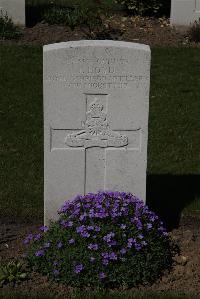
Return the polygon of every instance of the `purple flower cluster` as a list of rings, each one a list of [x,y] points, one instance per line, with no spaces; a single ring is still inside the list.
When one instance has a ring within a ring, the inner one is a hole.
[[[98,250],[98,244],[94,244],[90,243],[88,246],[88,249],[95,250],[95,251]]]
[[[37,257],[41,257],[45,255],[45,251],[42,249],[37,251],[36,250],[35,255]]]
[[[32,241],[40,241],[42,238],[43,233],[45,233],[50,229],[46,226],[43,226],[39,227],[39,229],[40,233],[34,234],[31,233],[27,235],[25,239],[23,241],[24,244],[27,245]]]
[[[84,196],[79,195],[70,201],[66,201],[59,211],[58,211],[62,218],[62,214],[68,220],[61,220],[60,224],[64,227],[72,227],[74,220],[76,233],[83,238],[88,239],[87,248],[94,252],[98,251],[102,259],[102,264],[105,266],[114,261],[121,259],[130,251],[139,251],[148,245],[148,238],[145,240],[144,232],[152,231],[159,221],[157,216],[145,206],[143,202],[131,194],[123,192],[108,192],[99,192],[96,194],[90,193]],[[107,231],[107,233],[101,234],[101,225],[99,225],[100,221],[104,223],[105,219],[109,219],[113,222],[119,224],[120,234],[116,236],[116,231]],[[161,223],[157,228],[158,232],[164,237],[166,236],[166,232]],[[106,245],[108,249],[114,246],[115,250],[113,251],[102,252],[101,247]],[[76,273],[82,272],[83,264],[76,266]],[[95,263],[97,258],[91,255],[90,262]],[[76,242],[73,238],[73,242],[69,240],[69,244]],[[92,239],[96,239],[96,243],[92,243]],[[131,237],[131,230],[133,230],[133,234]]]
[[[24,240],[23,241],[24,244],[26,245],[30,243],[34,238],[34,235],[32,234],[28,234]]]
[[[106,274],[104,272],[100,272],[99,274],[99,278],[102,279],[106,278]]]
[[[83,264],[78,264],[74,267],[74,271],[77,275],[78,274],[82,271],[83,271],[84,267]]]
[[[65,202],[63,206],[59,209],[58,213],[62,215],[68,215],[68,219],[70,218],[71,220],[61,220],[61,226],[68,227],[73,225],[72,219],[78,219],[82,222],[86,222],[88,220],[102,219],[109,218],[114,219],[120,217],[125,217],[130,216],[130,212],[131,208],[134,208],[134,216],[130,217],[130,220],[136,225],[138,229],[142,228],[142,224],[140,219],[141,215],[149,216],[150,222],[154,222],[157,216],[150,212],[148,208],[144,204],[141,200],[131,194],[123,192],[108,192],[99,192],[96,194],[90,193],[84,196],[78,195],[73,199]],[[122,222],[121,226],[122,230],[126,228],[126,224]]]
[[[106,243],[107,241],[107,243],[109,247],[117,245],[117,243],[113,238],[115,237],[115,233],[113,232],[111,232],[109,233],[103,237],[103,239]]]
[[[143,251],[151,245],[150,237],[155,235],[166,237],[167,233],[157,216],[145,206],[143,202],[131,194],[123,192],[111,192],[103,191],[96,194],[90,193],[84,196],[78,195],[74,199],[65,202],[58,212],[60,214],[60,218],[56,225],[60,235],[56,238],[49,238],[51,229],[45,226],[41,227],[40,232],[47,233],[47,237],[43,239],[43,234],[39,233],[35,235],[29,234],[24,241],[25,244],[36,241],[39,247],[34,253],[36,257],[46,257],[47,252],[53,252],[51,273],[55,276],[59,276],[61,272],[62,262],[58,266],[56,252],[59,252],[59,256],[69,248],[70,255],[70,268],[76,274],[82,274],[82,272],[88,271],[88,263],[100,281],[104,279],[108,279],[110,266],[115,265],[127,260],[132,256],[134,256],[141,251],[143,255]],[[79,259],[79,251],[81,254]]]
[[[47,227],[49,226],[42,226],[38,229],[40,229],[40,231],[45,232],[47,232],[49,228]]]
[[[32,241],[39,241],[42,237],[42,235],[40,233],[36,234],[34,234],[30,233],[30,235],[29,233],[23,241],[23,244],[27,245],[28,244]]]
[[[59,223],[65,228],[69,228],[73,226],[73,221],[67,221],[63,220]]]
[[[137,251],[141,250],[141,249],[147,245],[147,242],[145,241],[139,242],[135,240],[137,239],[133,238],[129,238],[128,241],[127,248],[132,248],[133,246],[136,250]]]
[[[90,233],[87,231],[87,227],[84,225],[82,225],[76,228],[76,232],[82,236],[84,238],[89,238],[90,237]]]
[[[102,260],[102,264],[104,265],[108,265],[109,261],[116,261],[118,258],[116,253],[114,252],[103,252],[101,255],[103,259]]]

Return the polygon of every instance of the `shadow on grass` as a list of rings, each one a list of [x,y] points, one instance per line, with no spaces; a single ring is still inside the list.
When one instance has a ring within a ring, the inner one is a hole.
[[[158,214],[165,224],[169,230],[178,227],[182,210],[196,200],[198,198],[200,198],[200,175],[147,175],[147,204],[154,212]]]

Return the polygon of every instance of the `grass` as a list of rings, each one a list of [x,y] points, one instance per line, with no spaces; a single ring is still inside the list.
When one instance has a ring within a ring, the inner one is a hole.
[[[200,119],[199,115],[200,111],[200,104],[199,100],[200,92],[200,79],[199,75],[200,71],[200,49],[176,48],[172,49],[168,48],[153,49],[152,64],[152,71],[149,126],[149,139],[148,150],[149,154],[148,167],[148,172],[158,174],[162,173],[179,174],[200,174],[200,153],[199,149],[200,143]]]
[[[23,219],[24,215],[31,219],[33,215],[37,218],[41,218],[43,213],[42,205],[43,173],[43,115],[42,92],[42,53],[40,47],[16,47],[12,46],[8,47],[1,46],[0,62],[1,76],[0,90],[1,96],[1,127],[2,131],[1,160],[1,182],[2,184],[0,193],[1,201],[1,216],[5,215],[9,215]]]
[[[69,297],[69,296],[62,298],[65,299],[200,299],[200,297],[198,296],[192,296],[169,294],[155,294],[137,295],[133,295],[124,293],[119,293],[107,294],[99,292],[95,294],[87,293],[83,294],[83,293],[74,295]],[[6,296],[0,296],[0,299],[25,299],[28,297],[24,295],[10,294]],[[35,295],[37,296],[30,296],[29,294],[28,298],[31,299],[51,299],[55,298],[51,296],[41,296]]]
[[[0,56],[1,79],[0,83],[1,105],[1,147],[0,151],[1,157],[0,161],[1,165],[0,217],[6,217],[37,221],[43,217],[43,117],[42,80],[42,48],[38,46],[17,46],[1,45]],[[200,92],[200,49],[194,48],[159,48],[152,51],[152,67],[149,126],[148,167],[148,174],[193,175],[200,175],[200,153],[199,149],[200,141],[200,106],[199,102]],[[200,201],[197,196],[194,208],[200,211]]]

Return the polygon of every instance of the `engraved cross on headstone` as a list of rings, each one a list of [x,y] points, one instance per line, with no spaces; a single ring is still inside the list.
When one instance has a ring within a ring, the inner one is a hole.
[[[109,123],[108,116],[108,101],[109,95],[105,94],[85,94],[85,121],[82,121],[80,129],[51,129],[51,151],[58,149],[69,150],[75,149],[77,150],[84,151],[85,163],[84,192],[85,194],[89,192],[94,192],[98,190],[107,189],[106,182],[106,177],[107,173],[106,168],[108,151],[115,150],[122,150],[126,151],[135,150],[140,150],[141,139],[140,132],[140,128],[129,128],[125,130],[111,130],[112,123]]]

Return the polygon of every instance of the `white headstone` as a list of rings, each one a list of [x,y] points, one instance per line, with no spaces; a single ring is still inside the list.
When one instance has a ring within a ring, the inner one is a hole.
[[[11,17],[13,22],[18,25],[25,25],[25,0],[0,0],[0,11],[2,10],[4,15],[6,12],[8,16]]]
[[[44,46],[44,178],[45,222],[56,217],[57,211],[64,201],[73,197],[77,194],[84,194],[101,190],[114,190],[130,192],[136,195],[145,201],[146,193],[147,140],[148,132],[149,92],[150,76],[150,46],[126,42],[96,40],[98,41],[78,41],[55,44]]]
[[[172,0],[171,3],[171,15],[170,22],[171,20],[171,25],[183,25],[188,26],[194,23],[194,21],[199,20],[200,16],[200,0]]]

